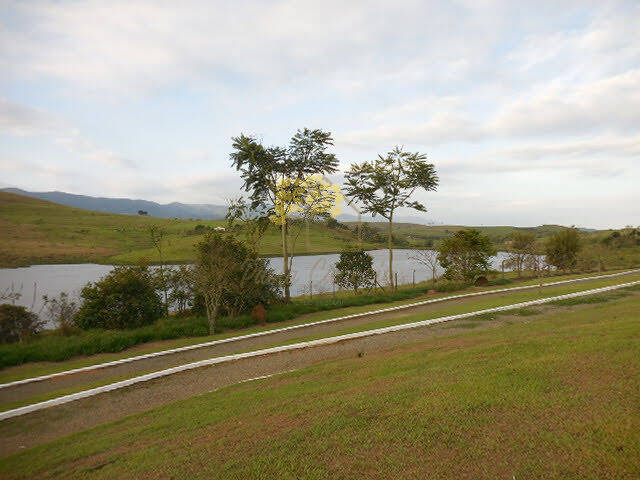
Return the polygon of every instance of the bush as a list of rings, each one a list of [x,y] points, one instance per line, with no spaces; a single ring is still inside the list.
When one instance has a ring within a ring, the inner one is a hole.
[[[49,319],[58,329],[62,334],[67,335],[73,333],[75,325],[74,322],[74,317],[79,309],[76,302],[70,300],[68,294],[63,292],[57,297],[48,297],[47,295],[43,296],[44,307]]]
[[[68,336],[55,335],[51,332],[44,332],[32,341],[24,344],[0,345],[0,368],[31,362],[42,361],[63,361],[79,355],[91,355],[99,353],[113,353],[122,351],[139,344],[154,341],[178,338],[204,336],[208,334],[208,326],[205,318],[199,317],[172,317],[161,319],[152,325],[126,330],[109,330],[95,329]]]
[[[463,282],[447,281],[449,282],[442,282],[436,285],[434,288],[437,292],[443,293],[456,291],[463,290],[469,287],[470,285],[469,283]]]
[[[572,270],[576,267],[578,256],[581,246],[577,228],[569,228],[556,233],[547,240],[545,247],[546,259],[547,263],[562,271]]]
[[[0,307],[0,343],[6,343],[23,342],[28,340],[34,335],[40,331],[43,325],[36,314],[28,311],[25,307],[8,304],[2,304]]]
[[[360,287],[368,289],[375,287],[375,279],[376,275],[373,269],[373,257],[368,253],[361,249],[345,250],[340,253],[339,261],[334,265],[337,271],[334,276],[334,280],[336,284],[343,288],[352,289],[356,295]]]
[[[487,273],[489,269],[489,260],[496,252],[488,236],[475,229],[458,230],[453,236],[444,240],[440,245],[438,249],[438,261],[445,270],[445,278],[453,280],[472,282],[479,276]]]
[[[117,267],[111,272],[98,282],[90,283],[82,289],[81,296],[84,302],[74,318],[75,322],[78,327],[86,330],[95,328],[112,329],[134,328],[150,324],[162,316],[163,312],[163,304],[160,296],[156,293],[154,281],[147,267],[138,266]]]

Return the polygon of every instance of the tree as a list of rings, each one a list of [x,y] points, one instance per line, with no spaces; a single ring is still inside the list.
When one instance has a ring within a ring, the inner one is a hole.
[[[393,238],[392,231],[394,214],[397,208],[406,207],[425,212],[425,205],[410,199],[418,187],[428,191],[436,190],[438,183],[438,178],[433,164],[427,163],[425,154],[404,152],[401,147],[395,147],[385,158],[381,155],[373,161],[360,164],[352,164],[350,170],[346,172],[346,195],[363,205],[362,213],[370,213],[381,216],[388,221],[388,232],[387,237],[389,253],[389,284],[393,287]]]
[[[138,210],[138,215],[143,216],[147,216],[148,214],[148,212],[143,210]]]
[[[162,316],[164,310],[162,300],[156,292],[156,286],[152,275],[146,266],[118,266],[98,282],[88,284],[81,290],[81,296],[83,303],[74,318],[75,323],[79,328],[86,329],[96,328],[113,329],[133,328],[150,324]]]
[[[251,210],[244,197],[239,197],[230,201],[226,216],[227,224],[227,228],[231,233],[236,227],[242,230],[245,240],[245,245],[257,253],[259,244],[270,223],[269,218]],[[242,222],[238,226],[237,222]]]
[[[490,257],[497,253],[489,237],[474,229],[458,230],[453,236],[443,240],[438,249],[438,261],[445,270],[445,277],[449,279],[456,279],[473,282],[479,276],[485,273],[489,270],[490,262]]]
[[[413,256],[410,257],[410,259],[414,260],[430,269],[432,274],[432,282],[435,284],[437,280],[437,270],[439,266],[438,257],[439,254],[438,251],[429,249],[430,250],[416,250]]]
[[[46,295],[43,296],[44,308],[51,322],[58,328],[60,332],[67,335],[74,331],[74,317],[78,310],[78,306],[76,302],[71,300],[66,292],[61,292],[59,297],[50,297]]]
[[[40,321],[38,317],[35,313],[28,311],[25,307],[8,304],[2,304],[0,307],[0,343],[5,343],[24,342],[37,333],[42,329],[44,322]]]
[[[203,297],[211,334],[215,332],[216,319],[221,312],[225,311],[233,316],[260,303],[268,303],[278,298],[278,292],[279,284],[276,275],[267,266],[267,261],[259,257],[257,253],[231,235],[212,232],[206,235],[204,240],[197,245],[196,251],[197,257],[194,269],[194,282],[197,290]]]
[[[163,241],[168,232],[158,225],[152,225],[147,228],[152,244],[159,254],[160,263],[157,276],[156,277],[157,288],[163,293],[165,316],[168,316],[169,312],[168,297],[168,280],[165,274],[165,268],[163,254]]]
[[[566,271],[574,269],[577,264],[578,254],[581,248],[578,230],[572,227],[560,231],[556,233],[547,240],[545,247],[546,259],[548,263],[560,270]]]
[[[533,233],[525,232],[514,232],[511,236],[512,241],[511,250],[508,255],[507,261],[514,267],[518,273],[518,277],[520,277],[528,256],[535,255],[535,236]]]
[[[363,250],[359,249],[341,251],[339,260],[335,266],[337,271],[334,276],[334,282],[343,288],[352,289],[358,294],[358,288],[373,288],[375,285],[375,279],[376,275],[373,269],[373,257]]]
[[[265,147],[253,137],[242,134],[233,138],[233,151],[230,155],[232,165],[241,175],[244,190],[250,193],[251,209],[257,211],[265,211],[266,215],[280,217],[281,240],[283,261],[285,301],[290,300],[290,274],[289,247],[287,233],[287,219],[289,203],[297,201],[300,189],[300,181],[312,175],[334,173],[337,169],[338,161],[335,155],[325,151],[334,144],[331,134],[318,129],[312,130],[306,128],[297,131],[286,148],[280,147]]]

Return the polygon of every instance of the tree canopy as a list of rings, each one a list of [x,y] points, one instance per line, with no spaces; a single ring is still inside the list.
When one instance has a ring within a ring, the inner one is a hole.
[[[422,212],[426,211],[425,205],[411,198],[415,191],[420,188],[429,191],[436,190],[439,180],[433,164],[427,162],[427,155],[417,152],[413,153],[407,152],[397,146],[385,156],[379,155],[377,159],[359,164],[352,164],[349,171],[345,173],[346,185],[346,195],[352,198],[362,206],[361,213],[370,213],[381,216],[388,220],[388,231],[387,235],[389,252],[389,282],[393,287],[393,252],[392,248],[393,238],[392,230],[393,218],[396,209],[403,207],[417,210]]]
[[[445,270],[445,277],[449,279],[454,279],[468,281],[473,281],[479,276],[487,272],[490,266],[490,257],[497,253],[489,237],[474,229],[458,230],[453,236],[443,240],[438,249],[438,261]]]

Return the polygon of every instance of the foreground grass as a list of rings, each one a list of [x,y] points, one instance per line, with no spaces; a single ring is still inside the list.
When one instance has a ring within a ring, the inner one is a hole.
[[[166,319],[155,325],[124,331],[91,331],[76,336],[66,337],[51,335],[29,344],[0,345],[0,364],[6,368],[0,372],[0,383],[38,376],[167,349],[174,348],[292,325],[300,324],[411,303],[426,289],[420,285],[415,289],[408,287],[399,290],[394,297],[406,299],[389,302],[390,296],[347,296],[335,300],[319,299],[315,303],[299,302],[281,307],[270,313],[269,321],[274,323],[265,327],[254,327],[228,331],[214,335],[206,335],[207,325],[203,317]],[[640,279],[640,273],[613,278],[546,288],[541,291],[535,290],[518,291],[489,297],[477,297],[464,304],[435,309],[429,315],[421,314],[406,316],[393,320],[374,321],[354,327],[336,329],[331,335],[347,333],[442,316],[462,313],[540,298],[622,283]],[[239,327],[250,325],[247,318],[235,319],[240,322]],[[428,298],[435,299],[450,295],[442,293]],[[299,337],[296,341],[313,339],[321,337]],[[57,362],[42,362],[46,359],[53,359]],[[526,280],[522,285],[533,284]],[[145,342],[153,342],[145,347]],[[6,369],[11,365],[20,365]]]
[[[349,479],[354,478],[509,478],[606,479],[637,478],[640,473],[640,298],[631,297],[577,311],[551,314],[532,322],[445,338],[352,359],[331,362],[266,379],[228,387],[64,438],[0,460],[0,475],[4,478],[205,478]]]

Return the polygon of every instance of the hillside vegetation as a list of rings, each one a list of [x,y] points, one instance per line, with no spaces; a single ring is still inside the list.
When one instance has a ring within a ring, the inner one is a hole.
[[[179,220],[129,215],[120,215],[86,210],[60,205],[50,202],[0,191],[0,267],[12,267],[36,264],[75,263],[93,262],[100,263],[132,263],[144,260],[155,262],[159,261],[158,252],[153,249],[148,230],[151,225],[158,225],[168,232],[164,255],[166,261],[178,263],[191,261],[194,257],[194,245],[203,238],[205,228],[223,225],[225,221]],[[348,230],[338,228],[329,230],[325,224],[311,224],[309,249],[303,231],[296,245],[296,254],[325,253],[336,252],[355,240],[354,234]],[[274,256],[280,254],[280,234],[273,226],[264,236],[260,250],[261,254]],[[377,248],[375,244],[364,242],[364,248]]]
[[[404,244],[408,247],[421,247],[437,245],[440,241],[452,235],[460,229],[470,228],[466,226],[450,225],[425,225],[406,223],[396,223],[393,227],[393,231],[398,243]],[[492,242],[498,245],[503,244],[508,241],[510,236],[515,232],[530,232],[535,234],[537,238],[542,239],[550,236],[566,227],[555,225],[544,225],[535,227],[493,226],[475,226],[471,227],[488,236]],[[387,226],[387,222],[374,222],[369,224],[381,232],[386,232]]]

